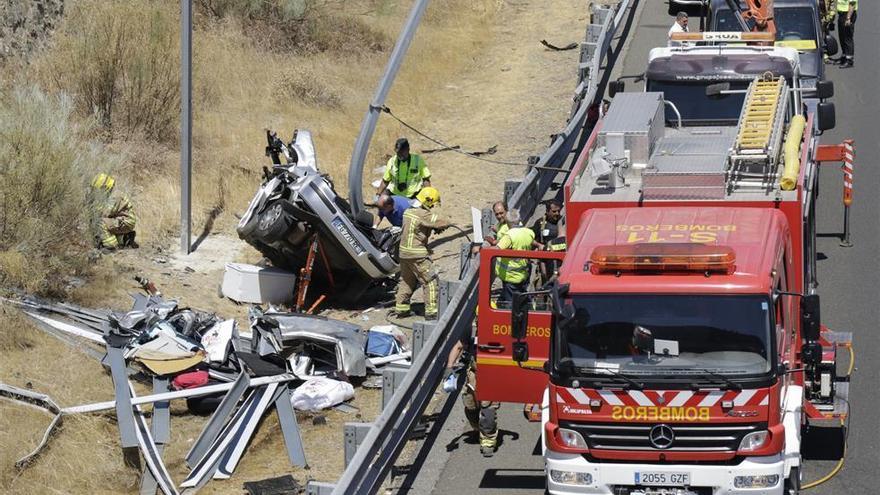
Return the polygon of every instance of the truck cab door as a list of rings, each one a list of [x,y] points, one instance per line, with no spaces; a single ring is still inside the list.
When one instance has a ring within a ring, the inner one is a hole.
[[[528,345],[529,355],[528,361],[519,364],[513,360],[512,352],[514,340],[511,335],[511,317],[510,304],[498,302],[497,294],[492,294],[492,283],[495,278],[493,260],[501,257],[529,259],[532,280],[540,262],[554,261],[561,263],[565,252],[514,251],[510,250],[486,249],[481,253],[478,300],[476,358],[476,397],[481,401],[527,403],[540,403],[549,378],[542,370],[544,364],[549,357],[551,329],[550,297],[539,296],[533,299],[529,315],[525,341]]]

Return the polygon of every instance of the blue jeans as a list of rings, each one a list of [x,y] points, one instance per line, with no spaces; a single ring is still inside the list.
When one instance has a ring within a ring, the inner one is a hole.
[[[506,309],[510,308],[514,293],[518,293],[527,292],[529,279],[527,279],[522,282],[517,284],[502,281],[502,288],[501,293],[497,301],[499,309]]]

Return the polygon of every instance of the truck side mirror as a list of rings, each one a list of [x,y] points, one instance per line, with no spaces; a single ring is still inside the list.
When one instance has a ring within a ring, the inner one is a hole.
[[[822,355],[822,347],[820,343],[816,342],[808,342],[802,345],[801,353],[802,361],[809,366],[815,366],[821,363]]]
[[[814,294],[804,296],[801,301],[801,317],[802,335],[804,340],[812,342],[818,341],[820,334],[820,300],[818,295]]]
[[[514,361],[518,363],[522,363],[528,361],[529,357],[528,344],[524,341],[518,341],[513,343],[512,350],[512,356]]]
[[[651,330],[641,326],[636,325],[633,332],[633,347],[641,352],[652,353],[654,350],[654,338]]]
[[[833,56],[837,54],[839,50],[839,45],[836,39],[831,35],[827,34],[824,39],[824,53],[829,57]]]
[[[529,312],[530,295],[522,293],[514,293],[511,308],[511,335],[513,339],[518,340],[525,339],[527,332],[527,327]]]
[[[609,82],[608,93],[609,97],[614,97],[618,93],[624,92],[625,88],[625,82],[621,80],[617,80]]]
[[[823,131],[833,129],[836,125],[836,113],[834,104],[829,102],[820,102],[817,106],[818,130]]]
[[[817,98],[821,99],[825,99],[833,97],[834,93],[834,85],[833,81],[827,80],[823,81],[817,81],[815,93]]]

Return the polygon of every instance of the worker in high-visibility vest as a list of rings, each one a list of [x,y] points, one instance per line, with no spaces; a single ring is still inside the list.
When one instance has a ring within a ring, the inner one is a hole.
[[[410,153],[410,146],[407,138],[399,138],[395,144],[395,154],[387,162],[382,180],[375,194],[381,196],[386,189],[392,194],[411,199],[415,197],[423,187],[431,187],[431,174],[423,158],[419,155]]]
[[[522,258],[498,258],[495,267],[495,273],[502,283],[502,291],[497,303],[502,307],[502,303],[508,303],[512,301],[514,293],[527,291],[530,275],[530,268],[529,260]],[[519,210],[509,210],[506,219],[510,228],[499,240],[495,247],[502,249],[524,250],[539,249],[544,248],[541,244],[535,241],[535,235],[533,230],[522,226]]]
[[[854,66],[854,28],[857,17],[858,5],[858,0],[837,0],[836,6],[838,21],[838,34],[843,54],[840,60],[840,68],[849,68]]]
[[[397,288],[394,312],[397,317],[405,317],[411,314],[411,298],[418,285],[422,285],[424,293],[425,318],[429,320],[437,318],[439,297],[439,288],[427,245],[430,237],[434,231],[441,232],[452,224],[431,209],[440,205],[440,194],[434,187],[424,187],[417,196],[418,206],[404,211],[399,253],[400,281]]]
[[[137,248],[135,227],[137,219],[132,204],[126,195],[114,191],[115,187],[115,179],[108,174],[102,173],[93,178],[92,185],[99,195],[98,202],[100,221],[98,226],[99,232],[97,242],[99,247],[112,250],[124,247]]]

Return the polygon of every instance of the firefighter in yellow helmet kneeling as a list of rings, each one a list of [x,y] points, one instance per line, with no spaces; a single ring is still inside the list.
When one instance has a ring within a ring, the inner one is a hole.
[[[115,178],[105,173],[100,173],[93,179],[92,184],[98,195],[97,201],[99,214],[99,233],[97,241],[98,247],[113,250],[126,247],[137,248],[135,227],[137,219],[131,202],[127,196],[115,190]]]
[[[440,216],[433,208],[440,206],[440,194],[434,187],[423,187],[416,197],[417,205],[404,211],[399,252],[400,280],[397,290],[394,312],[397,317],[405,317],[411,315],[411,298],[418,285],[423,286],[425,306],[425,319],[437,319],[439,292],[439,286],[430,256],[428,241],[434,231],[441,232],[451,226],[450,222]]]

